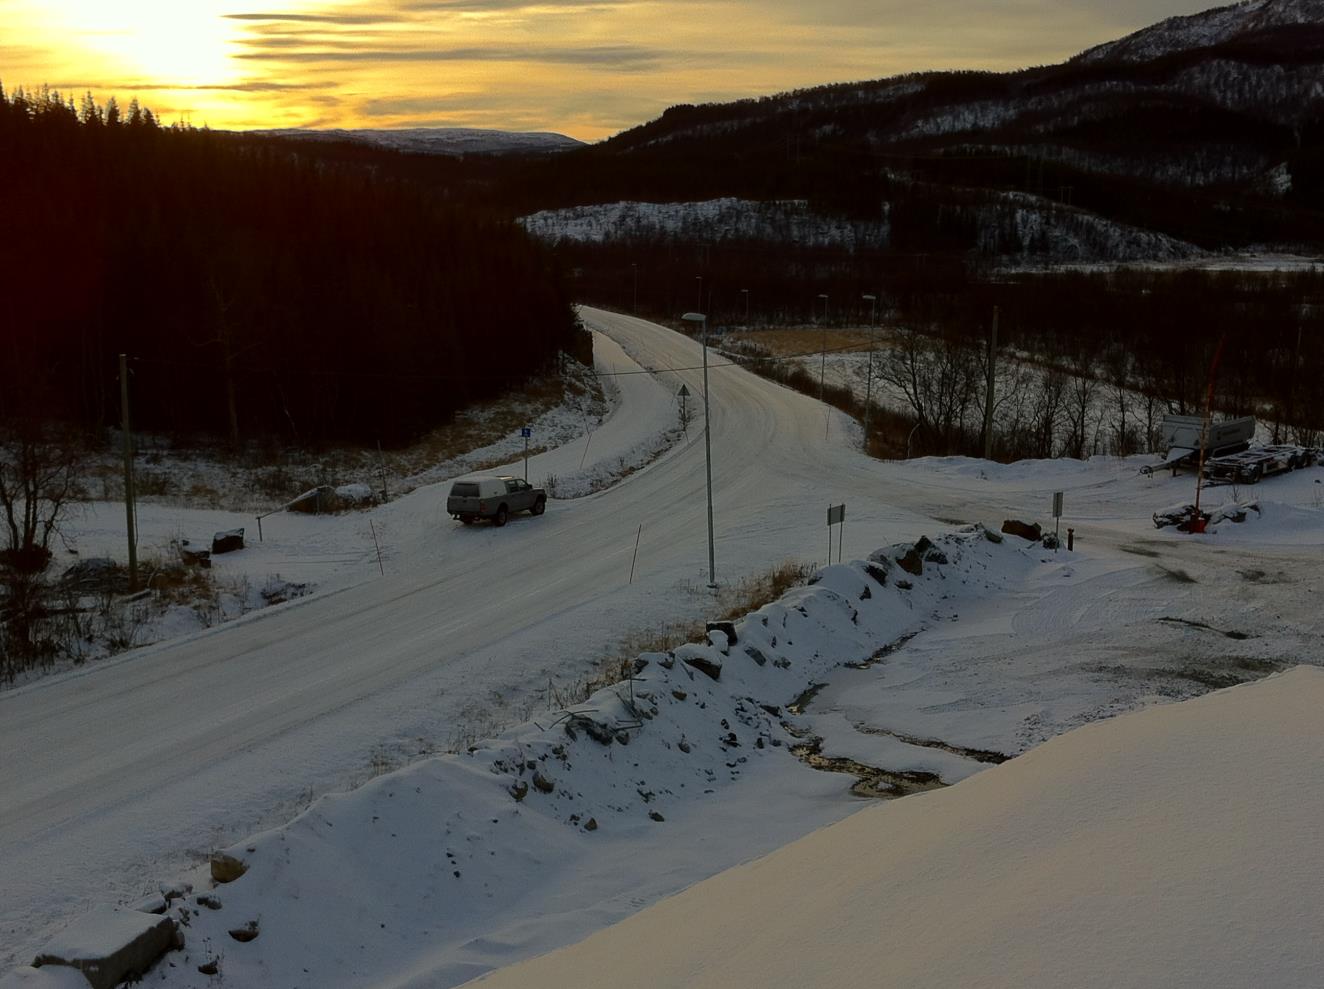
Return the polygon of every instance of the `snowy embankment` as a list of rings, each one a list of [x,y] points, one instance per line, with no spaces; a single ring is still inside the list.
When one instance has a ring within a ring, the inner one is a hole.
[[[710,987],[784,985],[833,987],[881,984],[942,989],[954,986],[1210,987],[1315,985],[1324,966],[1324,944],[1317,935],[1324,910],[1324,860],[1318,855],[1319,823],[1324,817],[1324,781],[1316,769],[1324,755],[1318,712],[1324,703],[1324,670],[1302,667],[1265,681],[1088,726],[951,789],[872,808],[766,857],[697,885],[580,944],[481,980],[483,989],[636,985]]]
[[[352,793],[323,797],[293,822],[227,849],[249,867],[241,879],[202,895],[203,876],[188,877],[198,889],[171,910],[185,926],[187,946],[156,970],[167,985],[206,986],[210,977],[196,970],[216,960],[228,985],[453,985],[493,968],[567,943],[720,869],[776,847],[861,805],[843,795],[848,779],[807,769],[791,751],[811,747],[808,723],[788,704],[845,662],[867,663],[932,620],[935,609],[990,594],[1040,565],[1034,551],[996,543],[975,527],[914,552],[927,559],[921,577],[905,572],[896,561],[914,548],[897,546],[866,561],[826,568],[814,581],[734,624],[734,637],[713,630],[708,642],[638,657],[634,679],[600,691],[572,709],[515,728],[465,754],[431,759],[374,780]],[[965,777],[985,764],[899,740],[889,747],[887,769],[903,782],[915,774],[939,771],[945,780]],[[256,922],[260,937],[239,945],[227,933]]]

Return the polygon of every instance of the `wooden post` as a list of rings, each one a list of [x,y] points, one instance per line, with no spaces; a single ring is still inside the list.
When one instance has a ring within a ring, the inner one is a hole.
[[[134,504],[135,498],[133,472],[133,452],[131,432],[127,360],[126,354],[120,353],[119,358],[119,370],[120,374],[125,496],[128,546],[129,588],[131,593],[138,591],[136,541]]]
[[[629,582],[632,585],[637,558],[638,549],[642,531],[642,523],[641,523],[638,530],[632,560]]]
[[[384,567],[383,565],[380,547],[375,530],[375,526],[370,518],[370,529],[372,533],[380,570],[382,576],[384,576]]]

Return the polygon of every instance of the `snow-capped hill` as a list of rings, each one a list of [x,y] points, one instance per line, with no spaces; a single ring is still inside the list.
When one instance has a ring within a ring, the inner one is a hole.
[[[700,202],[656,203],[626,201],[536,212],[518,220],[530,234],[548,243],[625,243],[659,241],[697,241],[720,242],[726,240],[764,241],[810,247],[831,247],[849,250],[886,248],[889,240],[889,226],[886,222],[853,220],[814,213],[805,201],[754,201],[728,197]]]
[[[1178,52],[1194,50],[1224,43],[1244,35],[1271,29],[1305,24],[1324,26],[1324,0],[1245,0],[1239,3],[1190,15],[1170,18],[1121,39],[1092,48],[1072,59],[1073,63],[1142,62]]]
[[[302,140],[345,141],[372,145],[404,152],[458,156],[472,154],[534,154],[559,152],[583,146],[583,142],[558,133],[546,132],[514,132],[469,128],[419,128],[386,130],[364,129],[340,129],[318,130],[292,128],[249,132],[262,135]]]

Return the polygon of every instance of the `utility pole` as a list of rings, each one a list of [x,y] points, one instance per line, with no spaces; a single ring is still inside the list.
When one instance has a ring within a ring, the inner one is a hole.
[[[711,453],[707,345],[707,315],[695,312],[683,314],[682,321],[701,324],[702,333],[703,361],[703,393],[705,420],[704,429],[707,500],[709,579],[708,587],[716,590],[713,515]]]
[[[999,309],[994,306],[989,341],[987,363],[986,401],[984,419],[984,459],[991,460],[993,444],[993,417],[995,394],[996,359]]]
[[[824,300],[824,317],[822,331],[822,346],[820,376],[820,402],[824,402],[827,340],[827,320],[829,296],[825,293],[820,293],[816,298]],[[815,301],[814,310],[815,317],[817,312]]]
[[[876,331],[876,305],[877,297],[873,294],[866,294],[861,297],[871,303],[870,322],[870,341],[866,382],[866,395],[864,415],[863,434],[864,453],[868,454],[871,402],[871,393]]]
[[[131,593],[138,590],[135,521],[134,503],[135,499],[133,471],[133,452],[131,432],[127,356],[121,352],[119,359],[121,394],[123,449],[125,480],[124,480],[128,545],[129,587]]]

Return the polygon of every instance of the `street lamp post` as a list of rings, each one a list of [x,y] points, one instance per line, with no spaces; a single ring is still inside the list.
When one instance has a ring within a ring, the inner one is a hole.
[[[824,402],[824,393],[827,341],[827,326],[828,304],[829,296],[825,293],[820,293],[816,298],[824,300],[824,311],[822,341],[821,369],[820,374],[820,402]]]
[[[703,302],[703,275],[696,275],[696,281],[698,284],[698,309],[704,309]]]
[[[870,342],[866,383],[866,397],[864,419],[864,452],[868,454],[871,402],[871,388],[875,346],[876,326],[875,320],[876,310],[876,296],[872,294],[864,294],[862,298],[871,303],[870,324]]]
[[[711,444],[710,437],[710,405],[709,398],[706,315],[696,312],[691,312],[683,315],[682,319],[687,322],[700,323],[702,334],[703,362],[703,390],[705,425],[704,431],[706,463],[707,513],[709,572],[709,588],[716,588],[712,488]]]

